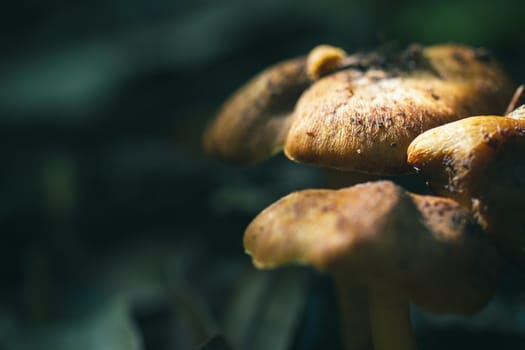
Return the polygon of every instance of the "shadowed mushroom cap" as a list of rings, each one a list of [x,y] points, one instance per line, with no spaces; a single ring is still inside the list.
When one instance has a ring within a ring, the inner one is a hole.
[[[416,138],[408,148],[408,162],[420,171],[432,190],[437,194],[453,198],[474,212],[478,220],[484,227],[513,258],[525,266],[525,218],[523,214],[525,207],[525,121],[502,116],[478,116],[464,119],[429,130]]]
[[[384,57],[388,62],[381,66],[364,69],[349,68],[326,76],[318,81],[302,94],[295,109],[292,124],[285,143],[285,153],[291,160],[348,170],[379,174],[397,174],[411,171],[406,162],[406,150],[410,142],[423,131],[448,122],[473,115],[497,113],[504,110],[515,87],[502,69],[486,52],[457,45],[440,45],[421,49],[413,46],[395,58]]]
[[[448,199],[408,194],[399,187],[390,182],[383,181],[359,185],[339,190],[306,190],[286,196],[263,211],[247,228],[244,239],[245,249],[252,255],[255,265],[261,268],[271,268],[285,264],[305,264],[362,283],[387,286],[405,292],[417,305],[436,312],[450,312],[469,313],[477,310],[486,303],[493,293],[498,277],[498,256],[478,227],[470,218],[469,213],[452,200]]]
[[[282,150],[284,140],[289,130],[291,113],[299,96],[311,83],[306,72],[306,58],[298,58],[278,63],[259,74],[234,94],[229,100],[225,102],[214,121],[207,129],[204,136],[204,150],[211,155],[234,164],[247,164],[262,160]]]

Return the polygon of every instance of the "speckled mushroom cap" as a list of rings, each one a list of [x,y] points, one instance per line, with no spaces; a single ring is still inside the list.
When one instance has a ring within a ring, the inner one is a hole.
[[[247,228],[244,238],[245,249],[252,257],[255,265],[260,268],[271,268],[286,264],[305,264],[358,282],[389,287],[406,293],[407,297],[423,308],[436,312],[470,313],[476,311],[488,301],[495,289],[499,271],[498,256],[477,225],[473,223],[468,212],[451,199],[413,195],[390,182],[381,181],[363,184],[339,190],[307,190],[294,193],[283,198],[260,213]]]
[[[427,181],[432,191],[438,194],[452,198],[473,211],[479,221],[485,228],[513,258],[525,266],[525,185],[525,121],[508,117],[494,116],[478,116],[464,119],[432,129],[418,136],[408,147],[408,162],[419,170],[421,174]],[[519,117],[518,112],[513,115]]]
[[[515,87],[498,64],[483,51],[457,45],[439,45],[422,49],[414,47],[391,59],[390,64],[366,70],[348,69],[331,74],[319,80],[303,93],[296,106],[292,124],[285,143],[285,153],[291,160],[348,170],[378,174],[397,174],[411,171],[406,162],[406,150],[409,143],[418,135],[426,130],[442,124],[473,115],[503,113]]]

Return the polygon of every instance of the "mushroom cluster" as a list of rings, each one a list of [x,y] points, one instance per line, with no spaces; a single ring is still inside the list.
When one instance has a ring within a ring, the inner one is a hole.
[[[408,314],[408,302],[431,312],[470,314],[478,311],[490,300],[497,286],[502,252],[521,264],[525,261],[525,220],[518,214],[525,206],[524,188],[525,158],[519,156],[525,149],[525,107],[501,117],[511,98],[515,86],[499,64],[484,50],[449,44],[426,47],[413,45],[402,51],[378,51],[348,55],[341,49],[325,45],[314,48],[308,55],[279,63],[256,76],[226,102],[204,134],[204,148],[207,153],[234,164],[247,164],[260,161],[282,150],[290,160],[351,172],[380,176],[416,173],[427,181],[431,190],[440,197],[411,193],[390,181],[375,181],[336,190],[303,190],[284,197],[260,213],[245,230],[244,245],[257,268],[272,268],[285,264],[306,264],[333,276],[338,293],[346,349],[416,349]]]
[[[377,174],[398,174],[412,171],[406,161],[406,150],[410,142],[423,131],[453,121],[474,115],[492,114],[504,110],[515,87],[498,63],[485,50],[456,45],[441,45],[424,48],[414,45],[400,52],[374,52],[347,56],[342,50],[325,46],[314,48],[306,58],[298,58],[280,63],[262,72],[233,95],[223,106],[205,134],[204,145],[208,153],[231,163],[245,164],[256,162],[284,149],[285,155],[292,160],[335,168]]]

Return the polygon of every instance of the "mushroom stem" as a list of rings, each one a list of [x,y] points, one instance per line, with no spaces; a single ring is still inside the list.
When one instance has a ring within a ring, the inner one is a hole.
[[[409,312],[408,301],[406,297],[401,294],[394,291],[376,287],[371,287],[369,295],[370,313],[370,322],[372,330],[373,343],[375,350],[416,350],[417,348],[414,334],[413,333]]]
[[[369,315],[368,292],[368,288],[348,280],[348,276],[335,276],[335,282],[336,290],[339,302],[340,317],[343,342],[345,350],[373,350]]]

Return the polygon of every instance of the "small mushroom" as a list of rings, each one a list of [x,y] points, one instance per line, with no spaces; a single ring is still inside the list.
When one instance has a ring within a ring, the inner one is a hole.
[[[311,50],[311,51],[308,55],[306,65],[307,74],[313,82],[322,76],[332,72],[337,69],[342,65],[343,61],[346,56],[346,52],[344,50],[328,45],[320,45]]]
[[[450,197],[471,210],[484,228],[506,254],[521,266],[525,267],[525,181],[525,107],[520,107],[506,117],[500,116],[477,116],[464,119],[432,129],[418,136],[408,147],[408,163],[415,167],[426,180],[432,191],[439,195]]]
[[[273,268],[287,264],[310,265],[333,276],[338,290],[344,327],[349,327],[348,333],[344,331],[347,349],[370,349],[372,344],[375,350],[393,349],[408,350],[416,348],[409,317],[408,306],[409,300],[427,310],[440,313],[472,313],[480,309],[493,295],[499,273],[499,257],[478,225],[471,220],[469,212],[450,199],[410,194],[391,182],[381,181],[363,184],[339,190],[305,190],[288,195],[261,212],[247,228],[244,238],[245,249],[252,257],[255,265],[260,268]],[[368,292],[368,301],[351,299],[363,289]]]

